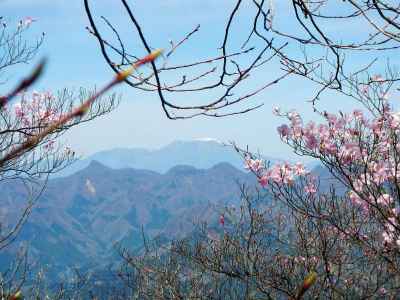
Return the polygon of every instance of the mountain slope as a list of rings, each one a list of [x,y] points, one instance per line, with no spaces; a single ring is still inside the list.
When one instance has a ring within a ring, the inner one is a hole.
[[[126,247],[135,248],[142,244],[142,228],[148,236],[160,235],[166,239],[182,237],[193,229],[193,222],[204,220],[208,221],[217,220],[218,210],[227,205],[238,204],[240,197],[238,182],[253,186],[257,183],[253,174],[243,172],[227,163],[221,163],[207,169],[198,169],[191,166],[175,166],[163,174],[147,170],[125,169],[112,169],[94,160],[88,167],[70,176],[50,180],[44,192],[19,236],[18,241],[28,242],[31,256],[54,273],[64,272],[67,268],[75,265],[95,266],[99,267],[106,262],[111,262],[110,257],[115,256],[114,244],[121,241]],[[20,212],[26,200],[26,192],[23,186],[15,182],[1,182],[0,215],[2,226],[7,226]],[[319,167],[313,171],[321,177],[323,189],[328,189],[330,184],[335,182],[330,179],[326,169]],[[10,248],[8,253],[1,252],[0,261],[5,266],[10,254],[15,253],[15,248]]]
[[[126,246],[135,247],[141,244],[141,227],[150,236],[161,234],[168,235],[168,238],[188,232],[192,229],[191,223],[192,219],[209,218],[209,213],[203,215],[209,208],[237,202],[239,198],[239,189],[236,182],[249,183],[254,181],[251,175],[238,170],[229,164],[221,163],[209,169],[199,169],[189,166],[176,166],[164,174],[146,170],[126,169],[114,170],[94,161],[86,168],[68,177],[50,180],[46,189],[19,237],[19,241],[27,241],[30,245],[30,253],[43,264],[47,264],[49,269],[62,270],[67,266],[78,264],[97,265],[106,260],[105,258],[114,255],[115,251],[113,247],[115,242],[123,241]],[[1,182],[0,187],[3,193],[2,207],[9,212],[15,210],[12,199],[24,199],[24,191],[17,185],[7,185]]]

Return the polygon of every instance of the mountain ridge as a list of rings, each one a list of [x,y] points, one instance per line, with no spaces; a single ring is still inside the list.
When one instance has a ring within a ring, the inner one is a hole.
[[[163,174],[176,165],[185,165],[192,166],[199,169],[207,169],[221,162],[225,162],[229,163],[238,169],[242,169],[244,164],[240,155],[236,152],[232,146],[228,146],[212,139],[201,140],[181,141],[175,141],[165,146],[158,149],[132,148],[117,148],[98,152],[84,159],[80,159],[68,167],[53,176],[56,177],[65,177],[85,168],[89,165],[91,161],[97,161],[113,169],[131,168],[151,170]],[[276,162],[281,160],[264,156],[264,160]]]
[[[249,184],[255,182],[250,173],[246,173],[226,163],[220,163],[208,169],[198,169],[191,166],[176,166],[162,174],[153,171],[129,168],[121,169],[113,169],[93,160],[86,168],[66,177],[62,177],[49,180],[47,187],[22,230],[18,242],[28,242],[31,254],[57,272],[77,263],[85,265],[94,265],[99,264],[115,254],[114,244],[122,241],[130,247],[140,247],[142,226],[148,236],[162,235],[169,238],[183,235],[191,230],[191,220],[196,219],[210,220],[211,214],[207,212],[211,207],[215,208],[230,204],[238,203],[239,195],[238,181]],[[18,184],[10,185],[5,189],[6,183],[2,182],[0,187],[3,191],[7,191],[8,195],[3,195],[2,207],[9,211],[21,209],[13,204],[12,199],[23,199],[25,194]],[[7,215],[17,215],[16,211]]]

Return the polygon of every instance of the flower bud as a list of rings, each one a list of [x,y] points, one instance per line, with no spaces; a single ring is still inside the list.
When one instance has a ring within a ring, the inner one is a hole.
[[[313,271],[306,276],[296,298],[297,299],[302,299],[302,298],[305,293],[316,281],[317,277],[317,273]]]
[[[22,300],[23,298],[22,292],[21,291],[17,291],[17,292],[10,296],[9,299],[10,300]]]
[[[117,82],[120,82],[124,80],[130,75],[132,74],[134,70],[144,64],[154,61],[157,57],[161,55],[163,51],[162,49],[157,49],[148,55],[143,58],[139,60],[131,66],[125,70],[122,71],[117,74],[116,78]]]

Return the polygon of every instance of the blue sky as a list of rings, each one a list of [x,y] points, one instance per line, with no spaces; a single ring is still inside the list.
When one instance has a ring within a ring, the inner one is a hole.
[[[279,106],[285,110],[296,109],[308,119],[314,118],[311,107],[307,102],[314,90],[308,83],[298,78],[294,77],[265,91],[252,100],[252,104],[265,103],[263,108],[244,115],[219,119],[201,118],[179,121],[169,121],[161,110],[157,96],[153,94],[140,93],[125,86],[118,86],[114,91],[122,94],[122,103],[113,113],[72,130],[66,135],[64,141],[82,155],[88,155],[101,150],[120,147],[136,147],[157,148],[176,140],[187,140],[207,137],[211,137],[225,142],[234,141],[243,146],[249,145],[250,149],[261,152],[269,156],[294,159],[291,149],[280,142],[275,128],[284,121],[272,114],[272,107]],[[29,15],[37,20],[30,29],[29,36],[33,38],[43,31],[47,34],[38,58],[44,56],[49,57],[49,64],[45,75],[35,88],[56,90],[66,87],[72,88],[100,86],[108,80],[112,74],[102,58],[96,41],[84,30],[88,23],[83,7],[83,1],[77,0],[0,0],[0,12],[11,23]],[[224,22],[233,0],[221,1],[210,0],[196,1],[167,0],[138,1],[135,10],[140,17],[144,29],[155,47],[168,47],[168,40],[179,38],[200,23],[202,27],[197,37],[183,48],[177,59],[181,61],[190,61],[197,57],[205,56],[218,47]],[[136,39],[120,7],[110,0],[96,0],[97,11],[113,20],[120,26],[122,34],[129,39],[132,35],[131,47],[139,47],[140,43]],[[355,105],[350,100],[327,95],[321,105],[329,110],[336,110],[344,107],[346,111]],[[276,1],[276,20],[288,29],[292,24],[287,16],[286,1]],[[276,65],[257,74],[250,84],[256,86],[263,83],[266,78],[272,78],[280,72]],[[10,83],[29,70],[32,66],[20,66],[9,75]],[[248,33],[238,25],[235,32],[238,37]],[[244,23],[251,10],[244,9],[242,19]]]

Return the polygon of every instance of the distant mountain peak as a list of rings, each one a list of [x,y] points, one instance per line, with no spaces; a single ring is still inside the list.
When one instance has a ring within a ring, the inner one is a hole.
[[[238,170],[238,168],[237,168],[228,162],[221,162],[216,164],[210,169],[231,169]]]
[[[95,174],[101,172],[106,172],[112,170],[112,169],[107,166],[96,160],[91,160],[85,168],[81,170],[81,172]]]
[[[96,160],[92,160],[89,164],[88,168],[94,168],[109,169],[109,168],[100,162]]]
[[[212,138],[194,138],[196,139],[181,140],[177,140],[170,143],[165,146],[160,148],[161,149],[167,148],[173,146],[181,146],[200,145],[198,144],[205,145],[217,145],[222,146],[223,144],[222,142],[216,139]]]
[[[224,146],[218,139],[208,137],[189,140],[181,140],[175,141],[162,148],[158,149],[149,150],[141,148],[123,148],[113,149],[96,153],[86,159],[80,160],[58,174],[58,176],[66,176],[72,174],[89,166],[91,161],[97,160],[104,166],[90,166],[90,168],[96,168],[106,170],[106,168],[117,169],[129,168],[150,170],[162,174],[167,172],[176,165],[184,165],[191,166],[197,169],[209,169],[217,164],[225,162],[230,164],[239,170],[243,170],[243,159],[232,147]],[[264,157],[267,160],[278,161],[275,159]]]
[[[221,144],[223,144],[223,142],[215,138],[208,137],[204,137],[202,138],[197,138],[193,139],[193,141],[198,142],[211,142]]]

